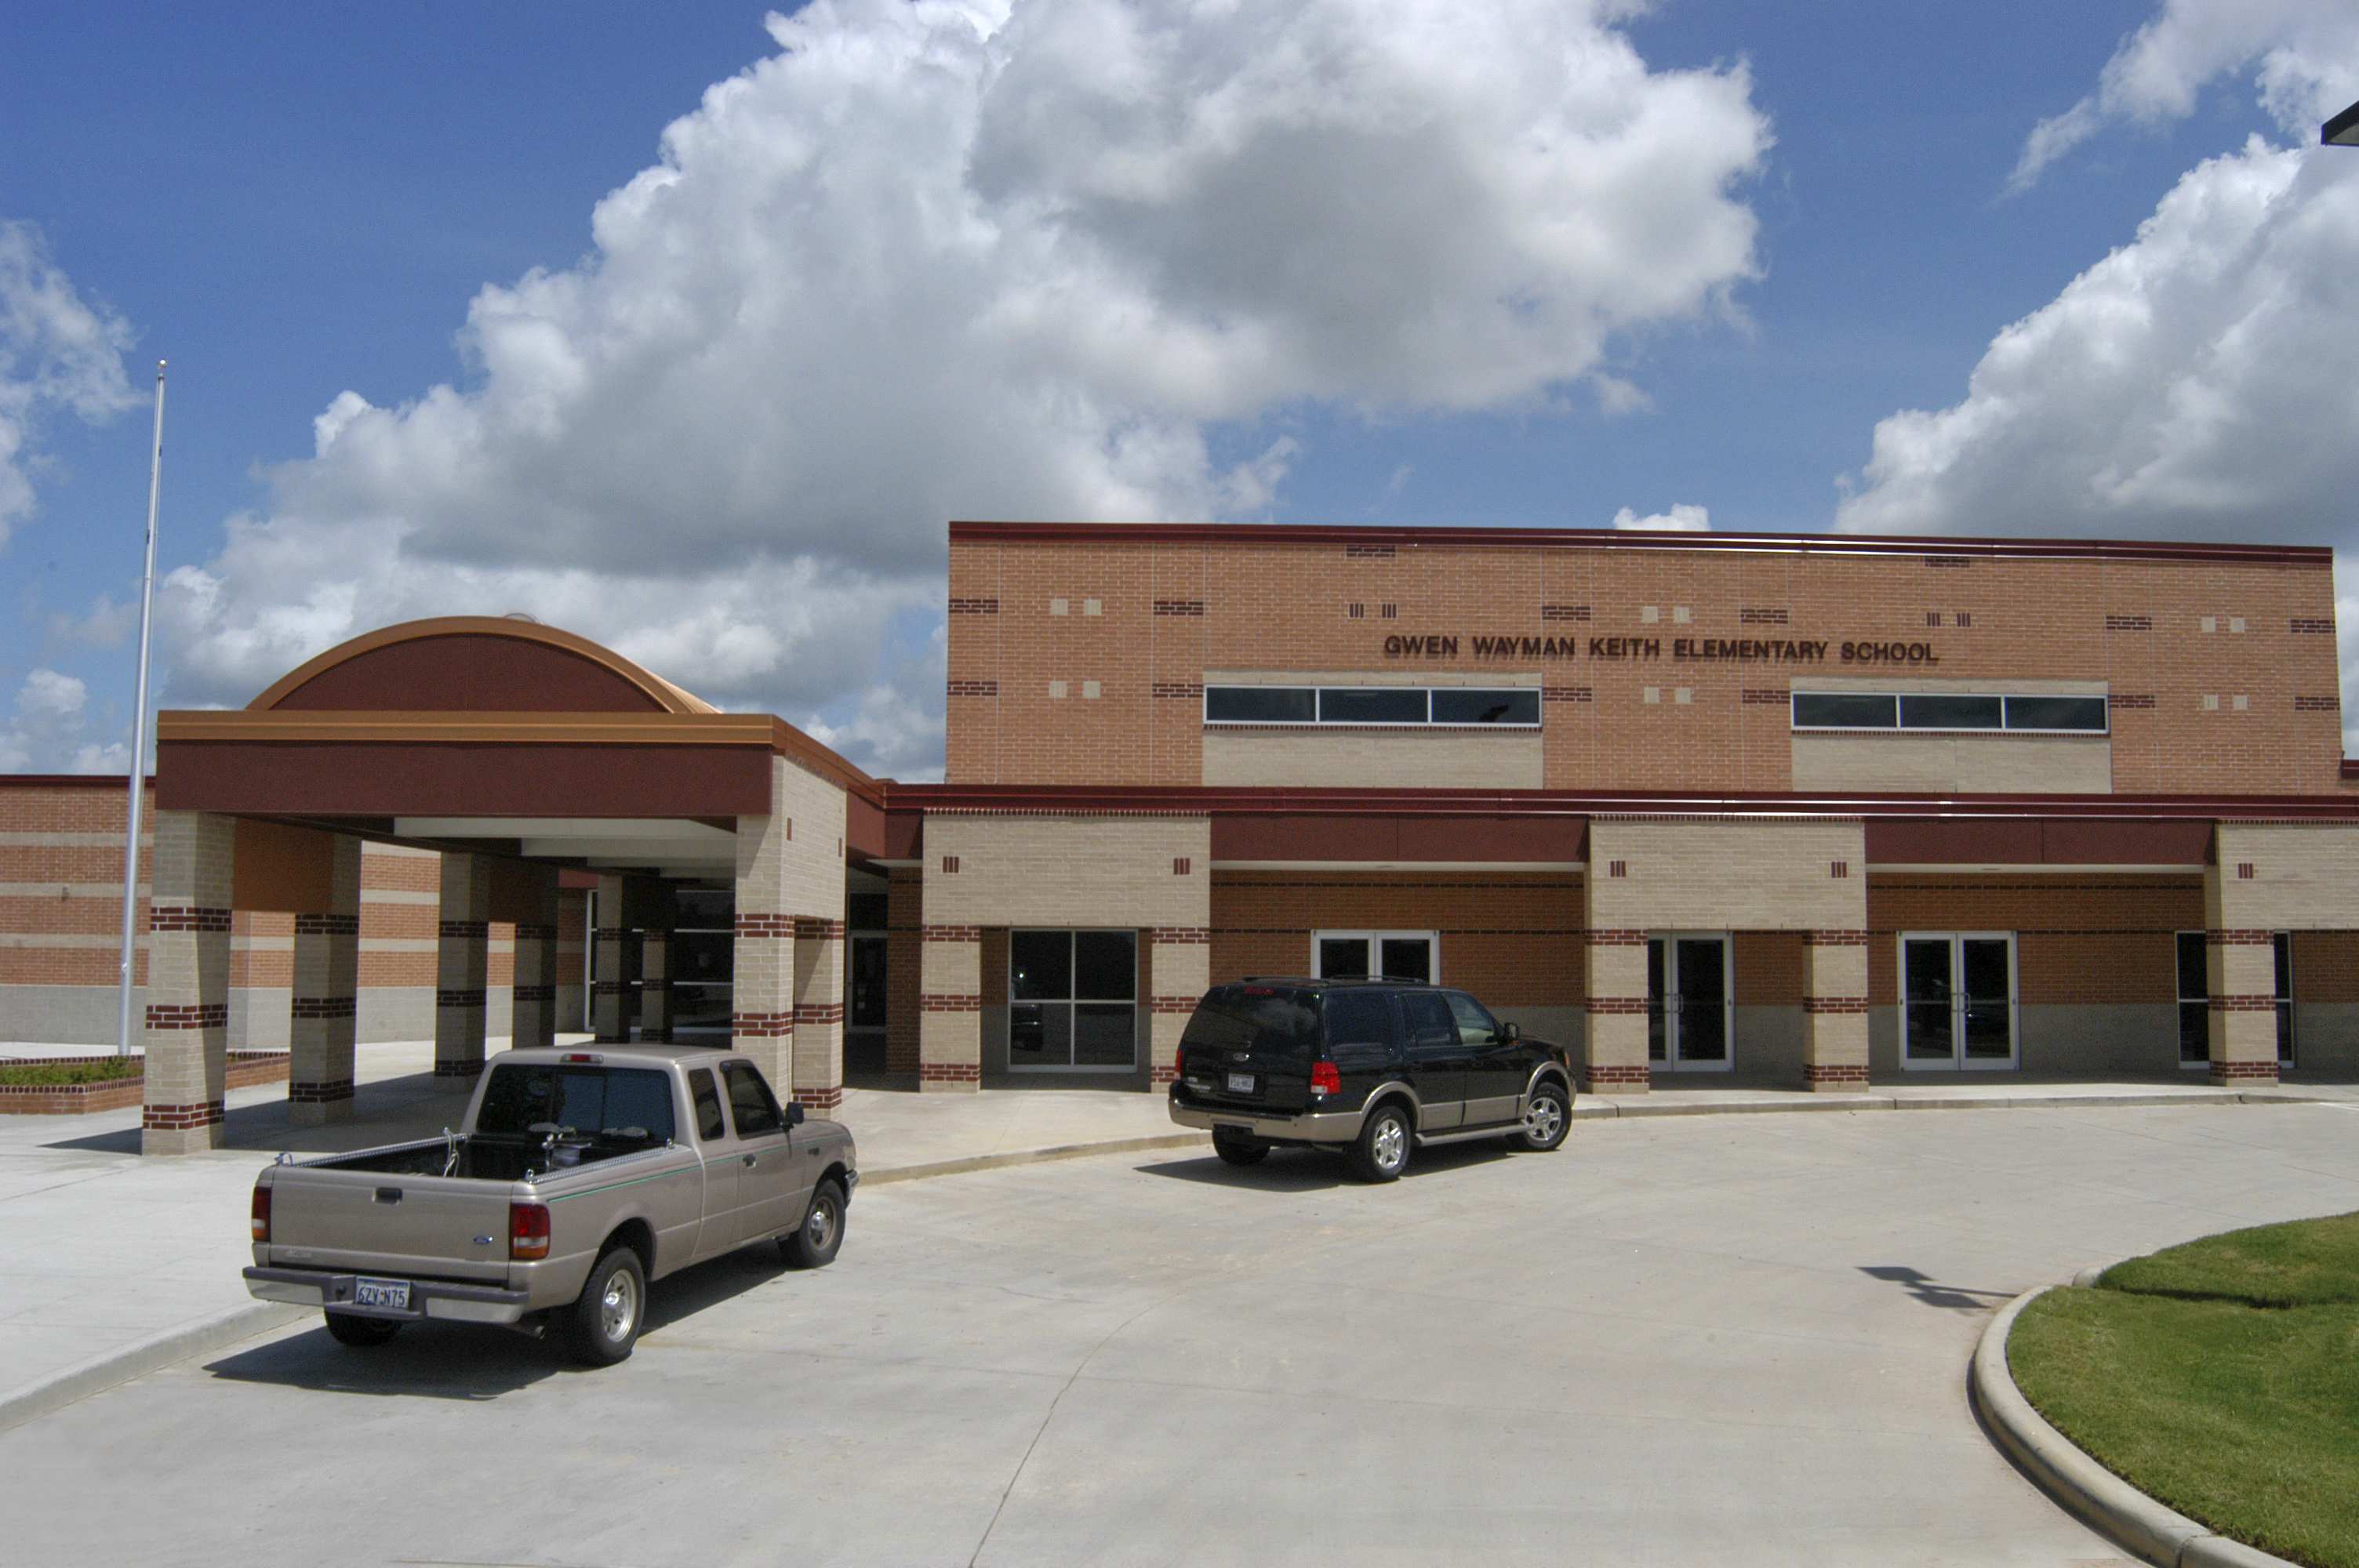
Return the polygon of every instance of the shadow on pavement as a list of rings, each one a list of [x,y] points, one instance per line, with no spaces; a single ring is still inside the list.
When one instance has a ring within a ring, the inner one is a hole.
[[[224,1380],[276,1384],[332,1393],[479,1401],[497,1399],[556,1375],[598,1372],[572,1361],[555,1328],[542,1340],[495,1326],[432,1322],[407,1325],[396,1338],[382,1346],[362,1348],[341,1346],[316,1319],[310,1331],[271,1341],[205,1364],[205,1370]],[[642,1348],[660,1348],[664,1329],[792,1273],[766,1242],[690,1268],[651,1284]]]
[[[1317,1150],[1277,1149],[1256,1166],[1233,1167],[1214,1156],[1190,1157],[1137,1165],[1134,1170],[1169,1179],[1223,1186],[1285,1192],[1313,1191],[1362,1184],[1351,1173],[1343,1155]],[[1401,1180],[1407,1182],[1508,1158],[1513,1152],[1503,1139],[1496,1146],[1479,1141],[1416,1150]]]
[[[1940,1284],[1919,1271],[1909,1266],[1861,1266],[1860,1271],[1875,1279],[1900,1285],[1913,1297],[1924,1304],[1951,1311],[1984,1311],[2011,1300],[2019,1292],[1985,1290]]]
[[[445,1127],[455,1128],[462,1119],[474,1081],[438,1078],[428,1071],[364,1083],[356,1090],[355,1114],[348,1120],[308,1125],[293,1124],[283,1098],[229,1108],[223,1120],[223,1147],[267,1154],[286,1150],[302,1156],[348,1152],[438,1136]],[[141,1136],[135,1108],[130,1126],[45,1144],[47,1148],[136,1154],[140,1151]]]

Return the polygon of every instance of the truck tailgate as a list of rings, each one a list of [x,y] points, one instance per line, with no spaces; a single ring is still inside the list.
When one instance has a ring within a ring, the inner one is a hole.
[[[276,1265],[499,1283],[507,1276],[510,1183],[283,1166],[273,1174],[269,1261]]]

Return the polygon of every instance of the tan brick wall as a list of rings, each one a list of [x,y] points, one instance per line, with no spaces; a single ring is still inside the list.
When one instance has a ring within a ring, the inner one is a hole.
[[[2332,825],[2255,825],[2223,822],[2216,831],[2216,858],[2236,913],[2234,925],[2271,929],[2347,929],[2359,927],[2359,827]]]
[[[1254,974],[1308,974],[1313,932],[1323,929],[1433,930],[1439,936],[1440,978],[1499,1007],[1576,1006],[1582,999],[1580,876],[1561,873],[1237,871],[1217,872],[1212,887],[1209,983],[1234,981]]]
[[[1548,787],[1787,789],[1794,784],[1787,693],[1818,676],[1884,676],[1885,668],[1840,662],[1843,643],[1928,643],[1940,664],[1889,671],[1973,683],[2093,682],[2114,696],[2111,786],[2121,792],[2340,793],[2341,727],[2331,572],[2308,567],[2172,561],[2007,560],[1962,557],[1860,557],[1685,550],[1404,546],[1386,556],[1336,544],[1130,545],[958,542],[951,547],[948,777],[954,782],[1196,784],[1205,779],[1200,690],[1209,670],[1275,668],[1538,678],[1552,695],[1542,709]],[[1825,642],[1829,657],[1818,665],[1673,658],[1676,639]],[[1386,636],[1457,635],[1456,654],[1414,664],[1384,656]],[[1591,657],[1590,638],[1655,638],[1658,658]],[[1574,637],[1575,657],[1524,657],[1523,637]],[[1478,658],[1475,634],[1516,638],[1514,656]]]
[[[1858,821],[1759,821],[1600,817],[1591,826],[1588,925],[1603,931],[1856,929],[1860,925],[1866,869],[1864,833]]]
[[[2010,736],[2000,734],[1910,735],[1833,735],[1797,733],[1793,741],[1793,789],[1832,792],[1854,789],[1984,793],[2104,794],[2112,789],[2111,742],[2105,737]]]
[[[995,816],[942,814],[926,819],[926,924],[970,926],[1203,926],[1209,922],[1210,828],[1206,818],[1144,816]]]
[[[1387,787],[1476,787],[1537,789],[1544,784],[1542,738],[1539,731],[1443,730],[1423,732],[1367,729],[1209,729],[1203,736],[1202,784],[1216,786],[1333,786],[1341,781],[1382,778]]]

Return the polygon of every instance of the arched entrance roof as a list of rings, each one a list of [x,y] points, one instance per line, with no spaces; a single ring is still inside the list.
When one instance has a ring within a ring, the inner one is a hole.
[[[608,648],[571,633],[517,618],[456,616],[411,621],[368,633],[330,649],[287,674],[248,705],[248,711],[325,710],[656,712],[712,714],[719,709]]]

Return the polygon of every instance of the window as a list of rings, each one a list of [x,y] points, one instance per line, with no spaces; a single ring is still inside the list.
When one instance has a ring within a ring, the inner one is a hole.
[[[1015,930],[1010,933],[1008,1054],[1011,1070],[1129,1071],[1136,1066],[1136,933],[1126,930]]]
[[[1538,728],[1541,722],[1540,694],[1536,687],[1494,688],[1383,686],[1305,687],[1254,686],[1207,686],[1203,719],[1207,724],[1400,726],[1435,726],[1477,728]]]
[[[1408,1035],[1409,1050],[1414,1054],[1452,1054],[1462,1049],[1457,1023],[1449,1006],[1440,994],[1429,990],[1400,992],[1399,1000]]]
[[[2202,930],[2176,932],[2177,988],[2180,1058],[2182,1066],[2203,1067],[2209,1061],[2209,980],[2205,935]]]
[[[1180,1043],[1184,1050],[1237,1051],[1308,1060],[1317,1045],[1320,1019],[1315,993],[1298,989],[1245,984],[1217,987],[1203,998],[1190,1019]]]
[[[1374,1045],[1389,1046],[1397,1043],[1398,1033],[1388,997],[1381,991],[1351,989],[1327,991],[1324,1003],[1326,1034],[1330,1046]]]
[[[1794,691],[1790,698],[1794,729],[1910,730],[1961,732],[2106,733],[2109,728],[2108,698],[2102,696],[2018,696],[1997,694],[1815,692]]]
[[[1326,979],[1382,979],[1431,984],[1438,977],[1437,936],[1433,932],[1322,931],[1312,934],[1312,975]]]
[[[692,1099],[698,1121],[699,1141],[709,1142],[719,1141],[726,1135],[723,1116],[717,1086],[711,1069],[701,1067],[690,1070],[689,1076]]]
[[[2295,1058],[2294,1020],[2291,980],[2291,936],[2289,932],[2273,933],[2274,982],[2275,1014],[2278,1058],[2282,1065],[2291,1065]]]
[[[883,935],[854,934],[847,945],[847,992],[846,1028],[852,1030],[877,1030],[886,1027],[888,970],[888,939]]]
[[[783,1129],[784,1119],[777,1104],[766,1084],[748,1063],[728,1060],[720,1065],[728,1090],[732,1118],[740,1140],[778,1132]]]
[[[669,1076],[659,1071],[585,1066],[495,1065],[476,1121],[478,1134],[527,1136],[550,1125],[608,1141],[659,1145],[674,1137],[676,1128]]]
[[[1497,1023],[1491,1014],[1472,998],[1462,992],[1445,992],[1445,999],[1453,1017],[1462,1044],[1470,1048],[1487,1049],[1493,1044],[1499,1031]]]

